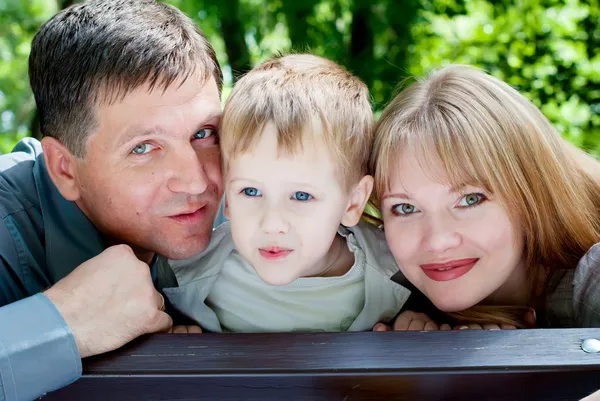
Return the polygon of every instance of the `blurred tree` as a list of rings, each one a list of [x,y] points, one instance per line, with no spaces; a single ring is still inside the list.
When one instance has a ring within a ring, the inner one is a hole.
[[[464,9],[450,0],[433,1],[419,12],[419,22],[412,26],[412,36],[417,39],[410,48],[410,73],[420,75],[434,68],[451,62],[476,65],[511,84],[538,106],[564,136],[578,146],[600,156],[600,37],[600,8],[598,0],[506,0],[493,2],[484,0],[465,0]],[[434,7],[444,3],[458,13],[441,12]]]
[[[55,0],[3,0],[0,4],[0,153],[9,151],[17,140],[30,134],[30,125],[34,118],[35,104],[29,86],[27,60],[32,39],[39,26],[57,11],[58,5]]]
[[[377,114],[390,99],[398,83],[408,76],[425,74],[432,69],[452,62],[477,65],[513,85],[542,109],[564,136],[579,146],[600,155],[600,0],[164,0],[179,8],[195,20],[213,45],[224,70],[225,84],[223,99],[227,96],[235,79],[258,63],[280,51],[311,52],[337,61],[358,75],[369,85]],[[2,0],[0,4],[0,152],[7,152],[20,137],[39,132],[34,112],[35,106],[28,84],[27,61],[31,39],[41,24],[59,9],[70,5],[74,0]]]

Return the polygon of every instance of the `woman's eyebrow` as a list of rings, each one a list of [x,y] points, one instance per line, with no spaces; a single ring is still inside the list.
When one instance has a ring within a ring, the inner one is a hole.
[[[384,200],[388,198],[397,198],[406,199],[410,199],[410,196],[404,193],[393,193],[391,194],[387,194],[382,197],[382,200]]]

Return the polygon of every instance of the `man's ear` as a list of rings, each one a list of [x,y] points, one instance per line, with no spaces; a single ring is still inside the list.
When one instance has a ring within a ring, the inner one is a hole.
[[[347,208],[342,219],[342,225],[349,227],[355,226],[359,221],[373,189],[374,181],[373,177],[366,174],[352,190]]]
[[[44,137],[41,142],[44,152],[44,158],[49,175],[54,184],[63,197],[70,201],[76,201],[81,197],[76,175],[76,157],[59,141],[55,138],[51,137]]]

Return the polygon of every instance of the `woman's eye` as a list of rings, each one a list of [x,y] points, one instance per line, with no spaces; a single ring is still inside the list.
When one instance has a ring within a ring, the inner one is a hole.
[[[313,196],[308,193],[300,191],[298,191],[294,193],[293,198],[294,200],[301,201],[305,202],[306,201],[313,199]]]
[[[243,194],[249,197],[255,197],[260,196],[262,195],[258,189],[251,187],[247,187],[249,188],[244,188],[242,191]]]
[[[463,196],[459,201],[457,205],[459,207],[469,207],[474,206],[480,204],[487,199],[484,194],[478,193],[471,193]]]
[[[143,143],[136,146],[132,149],[131,153],[138,155],[141,155],[146,154],[153,150],[153,146],[149,143]]]
[[[419,212],[419,208],[418,210],[414,205],[407,203],[403,203],[392,206],[392,213],[396,214],[397,215],[408,215],[413,214]]]
[[[202,128],[204,129],[201,129],[193,135],[193,139],[204,139],[208,138],[212,136],[216,133],[214,129],[206,128]]]

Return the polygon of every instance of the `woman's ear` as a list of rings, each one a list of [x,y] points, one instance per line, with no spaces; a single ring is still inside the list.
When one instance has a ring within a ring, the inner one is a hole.
[[[355,226],[359,221],[373,189],[374,181],[373,177],[369,175],[365,175],[353,189],[352,188],[348,205],[342,219],[342,225],[349,227]]]
[[[76,177],[76,158],[58,139],[51,137],[44,137],[41,142],[44,152],[44,158],[49,176],[63,197],[70,201],[77,201],[80,197],[80,192]]]

